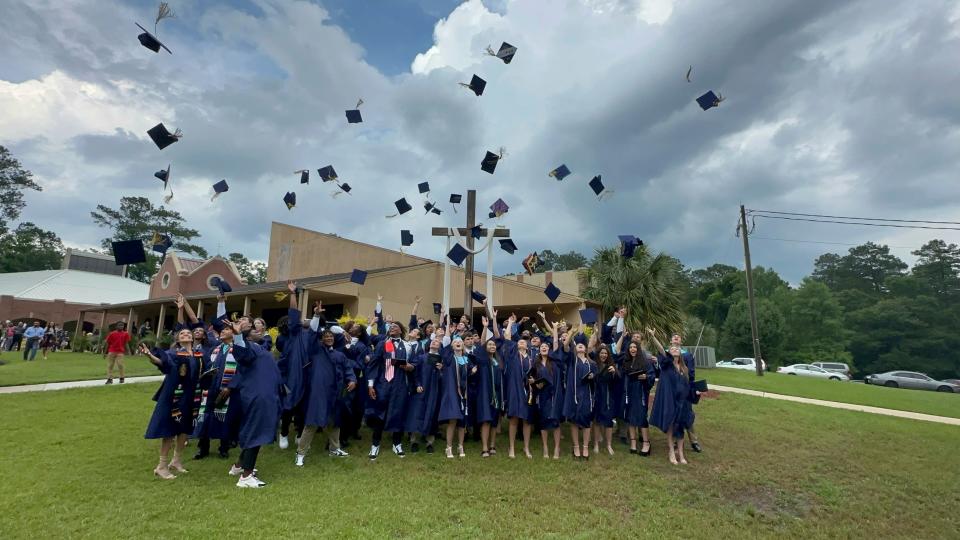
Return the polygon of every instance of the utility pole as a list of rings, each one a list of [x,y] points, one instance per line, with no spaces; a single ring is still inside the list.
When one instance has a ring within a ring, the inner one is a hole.
[[[761,355],[758,332],[758,325],[756,312],[749,245],[745,209],[742,204],[740,207],[740,230],[742,234],[748,299],[750,313],[752,342],[757,375],[763,376],[763,371]]]

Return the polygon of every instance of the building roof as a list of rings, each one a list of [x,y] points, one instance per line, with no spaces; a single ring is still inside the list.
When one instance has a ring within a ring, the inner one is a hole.
[[[119,276],[76,270],[45,270],[39,271],[0,274],[0,295],[9,295],[20,298],[51,301],[57,299],[62,299],[72,303],[95,304],[107,303],[114,304],[147,299],[150,285]]]

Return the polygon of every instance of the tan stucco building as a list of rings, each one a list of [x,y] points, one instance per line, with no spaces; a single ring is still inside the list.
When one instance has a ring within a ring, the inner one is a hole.
[[[262,317],[271,325],[285,314],[289,300],[276,300],[275,294],[286,290],[286,279],[296,280],[305,291],[301,310],[317,299],[323,302],[326,315],[331,318],[347,313],[372,316],[378,293],[383,295],[383,311],[404,324],[408,319],[416,296],[423,298],[417,315],[436,320],[431,304],[441,302],[444,265],[439,262],[316,231],[274,222],[271,228],[267,283],[237,286],[227,297],[227,312],[249,313]],[[577,310],[587,302],[578,296],[564,292],[553,307],[543,292],[544,285],[527,283],[511,277],[494,277],[492,296],[502,318],[513,311],[518,315],[534,315],[538,308],[546,311],[550,319],[578,320]],[[179,291],[170,283],[161,296],[144,301],[110,305],[104,310],[109,314],[124,314],[132,321],[151,320],[158,334],[170,328],[175,321],[173,299]],[[216,291],[182,291],[201,318],[209,319],[215,309]],[[460,317],[464,300],[464,271],[452,266],[450,281],[452,317]],[[355,268],[368,271],[365,285],[351,283],[350,274]],[[487,295],[485,274],[476,272],[474,289]],[[481,305],[474,302],[474,314],[479,316]],[[153,280],[162,279],[162,271]],[[562,281],[557,285],[563,290]]]

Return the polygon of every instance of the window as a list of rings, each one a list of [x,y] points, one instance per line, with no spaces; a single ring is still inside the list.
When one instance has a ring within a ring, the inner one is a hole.
[[[796,370],[807,371],[809,370],[809,366],[805,365],[795,365],[794,368]]]
[[[809,370],[814,372],[823,373],[827,373],[827,371],[826,370],[819,367],[813,366],[809,366]]]
[[[167,289],[170,283],[171,277],[169,272],[165,272],[162,277],[161,281],[161,285],[162,289]]]

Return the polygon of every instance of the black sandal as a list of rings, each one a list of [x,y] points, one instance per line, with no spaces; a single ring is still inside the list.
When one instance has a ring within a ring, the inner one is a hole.
[[[644,457],[646,457],[650,456],[652,447],[649,442],[650,441],[645,441],[645,445],[646,443],[648,445],[648,449],[645,451],[639,451],[639,454]]]

